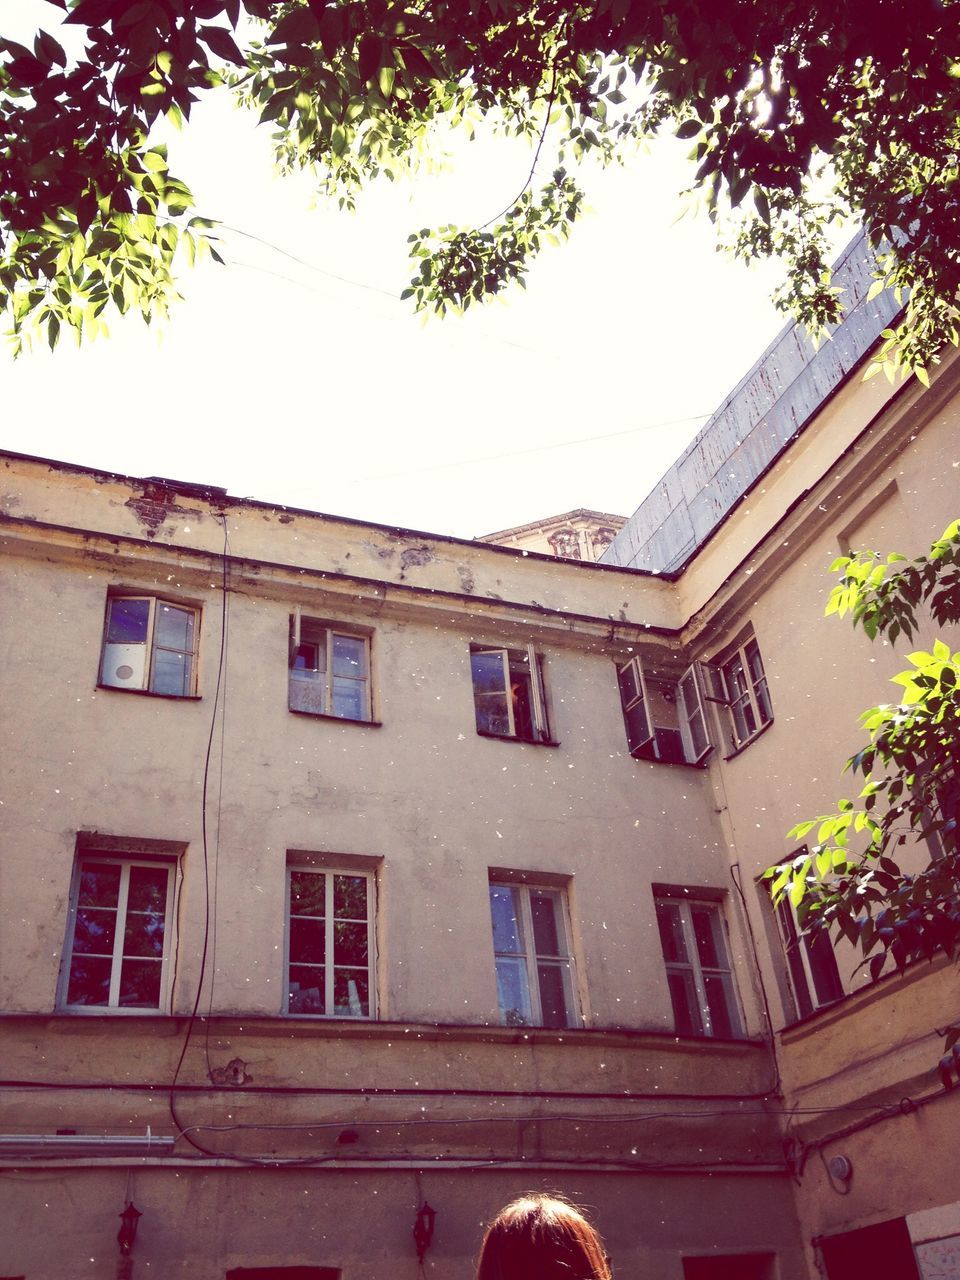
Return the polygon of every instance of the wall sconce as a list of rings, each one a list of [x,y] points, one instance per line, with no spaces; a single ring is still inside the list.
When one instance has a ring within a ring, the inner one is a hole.
[[[126,1257],[130,1254],[136,1238],[139,1218],[143,1215],[135,1206],[131,1200],[119,1215],[121,1219],[121,1226],[118,1232],[117,1239],[122,1255]]]
[[[417,1252],[418,1262],[422,1265],[433,1238],[436,1212],[425,1200],[417,1213],[415,1223],[412,1230]]]

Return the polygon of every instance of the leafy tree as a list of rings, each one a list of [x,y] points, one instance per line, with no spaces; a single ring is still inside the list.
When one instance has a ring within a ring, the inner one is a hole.
[[[945,339],[958,339],[960,78],[960,0],[589,0],[284,0],[51,0],[83,38],[76,58],[48,31],[39,31],[31,47],[0,39],[0,299],[16,338],[41,325],[53,345],[62,326],[94,332],[106,307],[160,314],[174,295],[174,255],[210,246],[211,224],[192,215],[192,199],[150,134],[162,114],[181,124],[201,95],[230,89],[274,128],[280,166],[314,168],[324,189],[349,207],[365,182],[407,174],[430,152],[438,125],[472,130],[485,118],[506,134],[531,139],[535,161],[520,191],[487,226],[424,228],[410,237],[416,269],[408,294],[420,309],[462,309],[522,279],[542,246],[566,236],[583,208],[583,192],[569,169],[588,156],[618,161],[662,130],[690,141],[699,187],[714,218],[730,222],[733,250],[743,257],[778,254],[788,272],[777,302],[819,335],[840,316],[841,301],[829,278],[828,227],[850,208],[860,213],[877,256],[877,284],[903,291],[906,312],[882,354],[889,373],[899,365],[924,375]]]
[[[816,843],[792,860],[767,870],[774,896],[788,894],[807,934],[828,928],[857,946],[875,980],[891,961],[899,972],[916,959],[960,955],[960,653],[938,638],[930,649],[908,654],[909,668],[892,678],[900,688],[900,702],[871,708],[861,717],[869,742],[846,762],[845,769],[864,780],[858,798],[838,800],[836,812],[797,824],[788,835],[802,841],[815,831]],[[955,521],[925,556],[908,563],[897,553],[882,560],[871,552],[840,558],[832,567],[842,574],[830,597],[826,613],[847,614],[871,637],[914,638],[918,609],[924,606],[939,626],[960,621],[960,521]],[[940,1062],[946,1081],[960,1062],[960,1027],[947,1030],[947,1056]],[[917,870],[913,861],[926,841],[927,863]],[[901,868],[901,850],[911,857],[908,870]]]

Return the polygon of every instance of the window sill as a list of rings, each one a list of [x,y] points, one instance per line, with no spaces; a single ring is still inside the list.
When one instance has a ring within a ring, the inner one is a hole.
[[[477,729],[477,736],[489,740],[514,743],[526,746],[556,748],[560,746],[560,742],[556,740],[534,740],[522,738],[515,736],[490,733]]]
[[[285,1011],[280,1015],[285,1019],[305,1020],[311,1022],[358,1024],[377,1022],[377,1018],[375,1014],[359,1015],[306,1013],[297,1011]]]
[[[728,761],[734,759],[765,734],[774,725],[775,721],[772,717],[762,728],[741,743],[729,754],[723,757],[724,761]]]
[[[368,727],[382,727],[382,722],[366,719],[360,719],[338,716],[328,713],[314,712],[288,707],[288,711],[292,714],[314,720],[330,721],[341,724],[347,724],[360,725]]]
[[[658,759],[656,756],[630,752],[633,759],[644,763],[649,763],[661,766],[703,770],[707,767],[715,749],[711,747],[709,751],[698,761],[678,761]]]
[[[118,1017],[141,1017],[145,1016],[160,1017],[170,1016],[167,1010],[156,1008],[100,1006],[86,1005],[77,1006],[61,1005],[56,1010],[56,1014],[71,1017],[88,1017],[93,1016]]]
[[[105,684],[97,683],[95,689],[126,695],[133,695],[180,702],[201,701],[203,696],[199,694],[169,694],[146,689],[128,688]]]

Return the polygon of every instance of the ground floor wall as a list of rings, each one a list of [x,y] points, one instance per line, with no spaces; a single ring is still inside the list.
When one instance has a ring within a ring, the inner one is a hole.
[[[956,1158],[960,1124],[960,1089],[952,1070],[945,1081],[937,1065],[943,1052],[943,1027],[960,1017],[955,965],[945,959],[914,965],[903,976],[891,975],[780,1033],[778,1057],[785,1099],[787,1153],[797,1173],[796,1205],[811,1264],[828,1280],[960,1280],[960,1167]]]
[[[424,1199],[436,1210],[435,1236],[425,1258],[425,1276],[446,1280],[469,1280],[485,1224],[508,1201],[528,1190],[554,1190],[585,1206],[605,1239],[618,1280],[684,1280],[685,1275],[756,1277],[760,1280],[807,1280],[808,1273],[798,1238],[789,1178],[782,1176],[651,1176],[574,1171],[432,1169],[207,1168],[151,1165],[3,1170],[0,1176],[0,1218],[6,1225],[0,1241],[0,1274],[34,1280],[112,1280],[118,1273],[117,1218],[129,1197],[142,1213],[132,1257],[134,1278],[224,1280],[234,1269],[262,1269],[281,1280],[297,1275],[282,1268],[332,1268],[341,1280],[418,1280],[418,1263],[411,1230]],[[717,1266],[717,1258],[742,1259],[736,1273]]]

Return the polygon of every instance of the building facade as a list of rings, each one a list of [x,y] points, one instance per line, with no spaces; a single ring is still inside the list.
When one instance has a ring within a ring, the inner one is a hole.
[[[574,560],[599,561],[605,554],[616,536],[625,525],[625,517],[581,508],[479,537],[478,541]]]
[[[4,840],[0,871],[0,1176],[0,1275],[40,1280],[137,1274],[210,1280],[379,1280],[420,1273],[413,1226],[433,1227],[421,1260],[425,1274],[467,1280],[485,1222],[509,1198],[531,1188],[554,1189],[591,1208],[620,1276],[741,1280],[950,1275],[960,1231],[956,1098],[936,1082],[937,1028],[958,1015],[955,973],[943,962],[867,984],[851,952],[808,949],[757,877],[789,850],[784,831],[833,803],[862,708],[885,697],[896,659],[822,613],[829,562],[851,542],[919,552],[956,516],[960,362],[946,359],[930,389],[862,381],[856,362],[681,564],[667,572],[570,560],[276,507],[165,479],[140,480],[12,454],[2,455]],[[141,1212],[134,1241],[116,1242],[122,1209]]]

